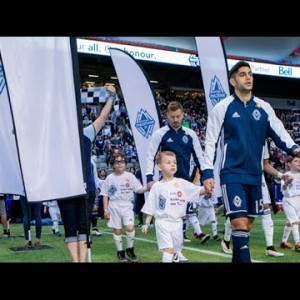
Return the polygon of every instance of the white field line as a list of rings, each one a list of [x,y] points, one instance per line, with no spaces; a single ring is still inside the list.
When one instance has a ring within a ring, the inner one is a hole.
[[[222,253],[212,251],[208,250],[204,250],[191,247],[188,247],[184,246],[183,249],[184,249],[196,252],[212,255],[228,258],[232,259],[231,258],[231,255],[229,255]],[[157,244],[157,242],[156,241],[142,238],[139,238],[135,237],[135,240],[137,240],[149,243]],[[265,261],[263,261],[253,260],[252,258],[252,262],[259,263],[261,263]],[[101,231],[105,234],[113,235],[111,234],[113,233],[109,232]],[[125,237],[127,236],[123,235],[121,236]]]

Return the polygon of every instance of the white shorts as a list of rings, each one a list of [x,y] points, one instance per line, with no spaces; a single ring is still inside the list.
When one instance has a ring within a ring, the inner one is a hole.
[[[122,224],[124,224],[124,226],[133,225],[134,225],[134,218],[133,203],[129,202],[125,204],[119,205],[119,203],[115,203],[109,202],[108,209],[108,210],[110,214],[110,219],[106,226],[117,229],[122,229]]]
[[[198,217],[200,225],[201,226],[205,226],[203,225],[209,224],[213,222],[216,222],[216,218],[215,211],[213,206],[209,207],[199,207],[198,213]]]
[[[160,219],[156,219],[155,224],[156,236],[159,250],[161,250],[161,251],[166,248],[171,248],[175,251],[173,252],[181,251],[183,244],[183,232],[182,228],[183,224],[182,219],[177,222]]]
[[[300,196],[294,196],[296,197],[286,198],[284,196],[283,201],[283,209],[287,219],[290,224],[292,224],[300,221]]]

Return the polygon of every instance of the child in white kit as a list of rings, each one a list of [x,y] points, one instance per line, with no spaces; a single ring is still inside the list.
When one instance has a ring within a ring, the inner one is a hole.
[[[300,158],[298,157],[288,156],[286,160],[287,165],[291,169],[284,175],[290,175],[293,179],[292,183],[286,184],[282,179],[281,184],[281,188],[283,195],[283,209],[287,219],[287,226],[292,228],[292,233],[295,244],[295,251],[300,253],[300,245],[299,228],[300,218],[299,220],[300,214],[300,172],[299,174],[300,166]]]
[[[183,218],[186,214],[187,202],[200,202],[202,198],[200,195],[204,195],[205,193],[204,187],[196,185],[184,179],[173,177],[177,170],[177,163],[175,153],[170,151],[163,151],[156,157],[156,163],[158,170],[162,172],[163,178],[159,181],[154,183],[142,209],[143,213],[147,214],[145,223],[142,227],[142,232],[147,233],[152,217],[155,216],[155,222],[156,236],[159,250],[163,252],[162,262],[178,262],[179,260],[178,255],[181,251],[183,243],[183,233],[182,228]]]
[[[104,218],[109,219],[108,226],[115,229],[114,230],[113,238],[117,249],[117,257],[119,262],[127,261],[122,244],[122,224],[124,224],[126,231],[126,239],[127,243],[126,252],[127,258],[131,261],[136,262],[138,260],[134,252],[134,246],[133,248],[135,234],[134,223],[134,213],[133,208],[134,192],[139,193],[143,193],[147,191],[147,188],[142,186],[139,180],[132,173],[125,171],[126,164],[126,160],[123,153],[117,153],[112,155],[110,162],[111,166],[114,168],[114,172],[107,176],[104,182],[100,193],[103,197]]]

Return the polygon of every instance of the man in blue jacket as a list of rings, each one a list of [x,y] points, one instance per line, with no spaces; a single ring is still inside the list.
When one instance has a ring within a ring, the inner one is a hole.
[[[221,101],[214,107],[208,118],[204,156],[203,177],[205,187],[208,192],[212,192],[214,187],[213,171],[216,146],[218,139],[221,138],[222,154],[220,172],[220,181],[223,195],[226,214],[230,219],[232,230],[233,251],[232,262],[243,263],[250,263],[251,261],[248,243],[253,221],[255,217],[263,214],[262,185],[262,164],[265,141],[268,137],[272,138],[276,145],[290,155],[300,155],[300,148],[292,139],[285,129],[281,121],[277,118],[273,109],[270,104],[254,96],[252,92],[253,84],[253,75],[249,63],[240,60],[229,72],[229,80],[234,89],[234,93]]]

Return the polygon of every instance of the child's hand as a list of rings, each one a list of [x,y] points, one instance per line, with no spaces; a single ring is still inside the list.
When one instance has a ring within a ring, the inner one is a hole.
[[[146,234],[148,231],[149,226],[151,225],[146,223],[142,225],[142,233]]]

